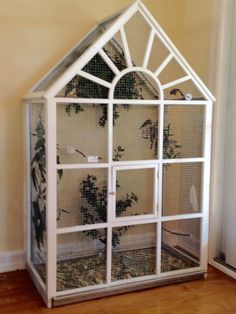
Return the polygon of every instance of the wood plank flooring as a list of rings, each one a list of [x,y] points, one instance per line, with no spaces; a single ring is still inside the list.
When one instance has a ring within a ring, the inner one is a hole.
[[[52,309],[47,309],[44,305],[26,271],[19,271],[8,273],[0,274],[0,313],[5,314],[101,314],[191,314],[236,314],[236,281],[228,277],[214,268],[210,267],[207,279],[202,279],[190,282],[171,285],[158,288],[95,300]]]

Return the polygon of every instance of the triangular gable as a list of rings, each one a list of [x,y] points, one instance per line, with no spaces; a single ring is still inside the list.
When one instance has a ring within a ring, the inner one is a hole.
[[[214,101],[214,97],[177,49],[147,9],[140,1],[136,1],[135,3],[126,9],[123,13],[116,15],[104,24],[106,29],[103,34],[99,34],[98,38],[94,38],[94,41],[81,56],[62,73],[59,77],[47,90],[45,94],[46,97],[55,96],[76,78],[81,75],[85,79],[91,81],[95,84],[101,85],[104,90],[103,95],[107,95],[105,89],[111,88],[111,82],[105,77],[103,77],[97,72],[92,73],[86,72],[86,65],[90,62],[96,62],[96,56],[101,57],[114,75],[118,75],[122,69],[117,68],[114,59],[110,58],[108,49],[104,48],[112,41],[112,45],[116,47],[124,57],[127,68],[142,67],[150,71],[158,78],[166,96],[168,100],[168,95],[174,95],[173,99],[188,100],[184,89],[193,91],[188,96],[198,98],[194,93],[195,90],[200,91],[201,97],[198,99]],[[172,72],[173,79],[168,74]],[[136,34],[133,34],[134,27]],[[150,61],[153,57],[153,62]]]

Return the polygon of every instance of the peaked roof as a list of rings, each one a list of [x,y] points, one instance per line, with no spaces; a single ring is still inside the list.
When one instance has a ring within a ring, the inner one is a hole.
[[[77,45],[48,73],[31,90],[29,94],[31,95],[39,93],[45,97],[55,96],[78,74],[88,79],[94,80],[94,76],[82,71],[86,65],[95,55],[99,54],[114,73],[119,76],[119,70],[104,52],[103,48],[118,32],[123,46],[122,54],[124,54],[127,66],[130,70],[136,66],[129,49],[129,44],[126,37],[125,26],[137,13],[141,15],[145,22],[150,28],[150,32],[145,50],[144,58],[142,64],[139,68],[143,68],[150,72],[147,68],[155,38],[158,38],[167,50],[167,55],[159,65],[156,70],[152,71],[154,76],[158,78],[168,65],[174,60],[182,70],[185,75],[169,82],[165,82],[161,87],[165,89],[176,86],[191,79],[198,90],[199,90],[206,100],[214,101],[215,99],[213,95],[187,62],[163,30],[142,2],[139,0],[127,8],[120,11],[109,17],[100,23]],[[112,85],[97,77],[96,82],[108,88]],[[134,38],[137,42],[140,38]]]

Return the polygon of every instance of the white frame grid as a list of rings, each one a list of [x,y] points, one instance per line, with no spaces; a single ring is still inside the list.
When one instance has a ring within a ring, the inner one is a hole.
[[[24,99],[29,103],[45,102],[46,111],[46,142],[47,164],[47,250],[48,254],[47,263],[47,284],[43,285],[28,258],[28,264],[35,282],[41,286],[41,293],[48,307],[52,307],[52,300],[57,297],[115,286],[124,285],[131,282],[140,282],[165,278],[207,271],[208,218],[210,175],[210,161],[212,106],[214,97],[191,68],[146,8],[140,1],[136,1],[113,22],[101,37],[94,42],[61,76],[58,80],[49,87],[45,92],[35,93],[31,91]],[[77,164],[56,164],[56,111],[57,103],[79,103],[108,104],[108,163]],[[57,228],[57,169],[85,169],[87,168],[106,168],[108,172],[108,201],[107,222],[98,224],[63,228]],[[107,259],[106,284],[56,292],[57,239],[57,235],[95,229],[107,228]],[[125,104],[136,105],[156,105],[159,110],[159,131],[158,154],[157,159],[149,160],[138,160],[113,162],[113,104]],[[148,224],[156,223],[157,237],[157,266],[156,275],[142,277],[114,282],[111,281],[112,247],[112,228],[118,226]],[[164,110],[166,105],[189,105],[204,106],[206,110],[204,129],[205,134],[204,141],[204,153],[203,157],[193,158],[163,159],[163,146]],[[182,163],[195,163],[200,161],[203,166],[202,201],[200,213],[169,216],[162,216],[162,184],[163,164]],[[161,273],[161,236],[162,222],[194,218],[201,218],[201,247],[200,266],[189,269]],[[129,169],[143,169],[145,168],[153,168],[155,172],[155,184],[154,203],[158,205],[158,210],[152,215],[143,215],[114,219],[115,201],[115,171]],[[126,100],[113,98],[116,85],[122,77],[131,72],[142,72],[152,77],[157,84],[160,95],[159,100]],[[138,11],[150,26],[150,33],[148,42],[145,52],[142,67],[133,66],[124,27],[125,23]],[[109,88],[109,99],[85,99],[61,97],[56,97],[61,89],[77,74],[105,87]],[[206,100],[164,100],[164,89],[191,79]],[[124,71],[119,71],[102,48],[119,30],[120,31],[127,67]],[[114,73],[115,77],[113,81],[109,83],[81,70],[86,64],[97,52]],[[153,43],[156,35],[168,50],[169,54],[154,73],[147,69]],[[158,77],[173,58],[177,61],[187,74],[183,77],[162,85]],[[30,220],[30,204],[28,200],[28,223]],[[30,179],[30,170],[28,166],[28,180]],[[28,237],[28,253],[29,251],[30,240]],[[29,182],[28,182],[28,193],[30,193]],[[29,128],[26,135],[29,137]]]

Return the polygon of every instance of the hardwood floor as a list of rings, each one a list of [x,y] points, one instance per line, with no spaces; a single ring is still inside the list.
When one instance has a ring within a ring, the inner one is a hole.
[[[236,282],[210,266],[209,271],[208,278],[190,282],[161,287],[153,289],[100,299],[52,309],[46,309],[38,294],[26,271],[18,271],[4,274],[0,274],[0,313],[5,314],[78,314],[169,314],[236,314]]]

